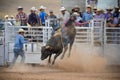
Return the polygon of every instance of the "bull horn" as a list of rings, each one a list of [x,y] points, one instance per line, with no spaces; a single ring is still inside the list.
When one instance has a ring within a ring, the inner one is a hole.
[[[49,46],[44,47],[47,49],[51,47]]]
[[[54,48],[50,46],[46,46],[46,49],[48,49],[52,50]]]

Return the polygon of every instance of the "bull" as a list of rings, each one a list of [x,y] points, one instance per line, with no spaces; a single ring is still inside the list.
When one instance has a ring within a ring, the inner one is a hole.
[[[68,44],[70,44],[69,49],[68,57],[70,57],[71,52],[73,44],[75,39],[76,31],[74,21],[75,23],[76,17],[75,15],[71,15],[70,19],[68,20],[62,28],[61,33],[62,31],[61,37],[62,35],[62,40],[64,51],[61,57],[61,59],[63,59],[65,54],[68,49]]]
[[[62,57],[61,55],[61,59],[63,59],[65,54],[68,49],[68,44],[70,44],[68,58],[70,55],[71,51],[74,41],[76,33],[76,30],[74,24],[75,17],[73,16],[71,16],[71,17],[67,22],[64,27],[61,27],[58,32],[57,30],[56,32],[48,41],[45,47],[44,45],[41,50],[41,54],[42,52],[41,56],[41,60],[43,60],[47,58],[48,57],[49,57],[48,62],[49,63],[51,63],[51,58],[52,54],[55,54],[54,59],[52,63],[53,64],[54,64],[57,57],[63,52]],[[64,47],[64,52],[63,50]]]
[[[61,40],[61,35],[59,34],[57,35],[55,35],[50,38],[47,42],[45,46],[42,47],[41,52],[41,60],[43,60],[49,57],[48,62],[49,63],[51,63],[51,58],[52,54],[55,54],[54,59],[52,62],[52,64],[54,64],[57,57],[62,53],[63,49],[62,43]]]

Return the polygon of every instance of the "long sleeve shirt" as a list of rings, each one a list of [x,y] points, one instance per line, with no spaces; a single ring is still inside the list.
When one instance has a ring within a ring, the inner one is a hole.
[[[67,11],[66,10],[64,16],[61,12],[58,16],[58,18],[62,19],[61,22],[61,24],[65,23],[67,19],[68,20],[70,17],[70,13]]]
[[[31,25],[36,25],[36,24],[40,25],[40,21],[39,16],[35,13],[31,13],[28,18],[28,23]]]
[[[93,17],[92,13],[85,12],[85,14],[84,12],[82,17],[84,22],[86,22],[92,19],[93,19]]]
[[[23,35],[19,34],[18,34],[15,39],[15,42],[14,47],[19,49],[23,49],[23,45],[25,42]]]
[[[105,15],[103,14],[99,14],[101,15],[95,15],[94,18],[97,19],[105,19]]]
[[[20,21],[20,25],[22,26],[26,26],[27,24],[27,17],[26,13],[22,12],[23,13],[18,13],[16,16],[16,20]]]

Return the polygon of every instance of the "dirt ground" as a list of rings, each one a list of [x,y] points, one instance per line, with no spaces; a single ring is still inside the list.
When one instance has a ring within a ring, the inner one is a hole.
[[[58,68],[55,66],[31,66],[26,65],[19,67],[18,66],[21,66],[19,65],[18,64],[16,68],[15,66],[13,69],[5,68],[0,68],[0,80],[120,80],[120,72],[116,71],[112,72],[113,71],[109,72],[81,72],[71,71],[67,71],[63,69]]]
[[[1,67],[0,70],[0,80],[120,80],[120,66],[109,66],[107,65],[107,61],[105,57],[98,55],[97,52],[92,53],[92,54],[87,51],[85,47],[85,49],[80,47],[74,47],[71,53],[72,53],[70,57],[68,59],[67,54],[66,54],[63,60],[59,60],[59,57],[57,60],[55,64],[56,65],[51,65],[41,64],[37,65],[23,64],[25,65],[19,64],[17,63],[12,69],[5,67]],[[89,52],[91,51],[88,48]],[[80,49],[82,50],[79,50]]]

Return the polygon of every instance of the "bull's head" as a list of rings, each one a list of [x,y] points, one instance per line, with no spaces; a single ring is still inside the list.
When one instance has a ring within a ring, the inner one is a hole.
[[[41,60],[43,60],[47,58],[48,56],[52,54],[52,47],[48,46],[43,46],[41,50]]]

